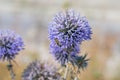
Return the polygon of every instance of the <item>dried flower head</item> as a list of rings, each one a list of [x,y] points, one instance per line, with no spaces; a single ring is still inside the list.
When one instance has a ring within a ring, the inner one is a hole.
[[[57,72],[57,68],[56,68],[51,65],[39,62],[40,61],[34,61],[36,62],[32,62],[24,71],[22,76],[22,80],[62,80],[61,77],[61,75]]]
[[[4,30],[0,31],[0,59],[6,60],[4,59],[8,60],[12,60],[15,56],[16,54],[17,56],[18,52],[24,49],[24,44],[22,38],[17,34],[12,31],[8,30]]]

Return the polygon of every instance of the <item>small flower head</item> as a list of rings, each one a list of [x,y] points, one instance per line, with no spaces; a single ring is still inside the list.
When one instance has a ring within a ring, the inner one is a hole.
[[[57,72],[57,68],[54,67],[49,65],[49,64],[42,63],[38,61],[36,61],[32,63],[24,70],[22,77],[22,80],[61,80],[60,77],[61,79],[61,75]]]
[[[61,45],[62,46],[58,46],[55,41],[51,41],[50,44],[50,48],[51,52],[55,57],[56,60],[62,64],[60,65],[65,65],[65,64],[74,58],[74,56],[78,54],[80,50],[79,49],[79,44],[74,44],[65,48],[65,47]]]
[[[24,49],[24,44],[22,38],[17,34],[12,31],[8,30],[4,30],[0,31],[0,59],[6,60],[4,59],[9,60],[10,60],[14,58],[15,56],[16,54],[17,56],[18,52]]]
[[[78,67],[78,71],[80,71],[82,69],[83,70],[87,67],[89,59],[86,59],[87,55],[86,53],[84,56],[75,56],[74,63],[72,63]]]

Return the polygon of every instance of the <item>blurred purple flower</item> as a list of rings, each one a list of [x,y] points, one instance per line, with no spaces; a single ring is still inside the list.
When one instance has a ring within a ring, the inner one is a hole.
[[[62,80],[61,75],[57,72],[57,68],[51,65],[39,62],[40,61],[35,61],[31,63],[24,71],[22,75],[22,80]]]
[[[91,29],[86,18],[85,17],[81,17],[79,14],[72,10],[68,10],[65,12],[61,12],[55,15],[55,16],[49,26],[49,32],[50,44],[50,48],[51,52],[55,57],[57,60],[61,62],[61,64],[64,64],[72,59],[74,59],[74,55],[75,57],[79,52],[80,51],[79,46],[82,42],[82,41],[91,39],[91,33],[92,35]]]
[[[22,38],[17,34],[12,31],[8,30],[1,30],[0,33],[0,59],[6,60],[4,59],[8,60],[12,60],[15,56],[16,54],[17,56],[18,52],[24,49],[24,44]]]

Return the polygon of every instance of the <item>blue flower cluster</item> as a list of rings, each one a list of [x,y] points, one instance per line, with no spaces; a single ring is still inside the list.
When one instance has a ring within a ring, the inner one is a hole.
[[[17,34],[12,31],[8,30],[1,30],[0,33],[0,59],[7,60],[11,60],[16,56],[14,55],[18,54],[18,52],[24,49],[24,44],[22,38]]]
[[[64,65],[69,61],[74,59],[80,51],[80,45],[83,41],[88,40],[92,39],[91,38],[91,34],[92,34],[90,25],[88,23],[87,19],[85,17],[81,17],[80,14],[72,10],[68,10],[64,12],[58,12],[60,13],[56,14],[49,26],[49,32],[50,44],[50,48],[51,52],[59,62],[63,65]]]

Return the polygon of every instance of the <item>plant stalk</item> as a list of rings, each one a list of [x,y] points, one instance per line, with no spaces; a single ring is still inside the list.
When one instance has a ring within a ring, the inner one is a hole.
[[[13,70],[13,66],[10,59],[9,61],[8,59],[8,63],[7,67],[9,72],[10,72],[11,80],[15,80],[15,74]]]
[[[64,76],[64,80],[67,80],[68,69],[68,65],[67,63],[65,72]]]

